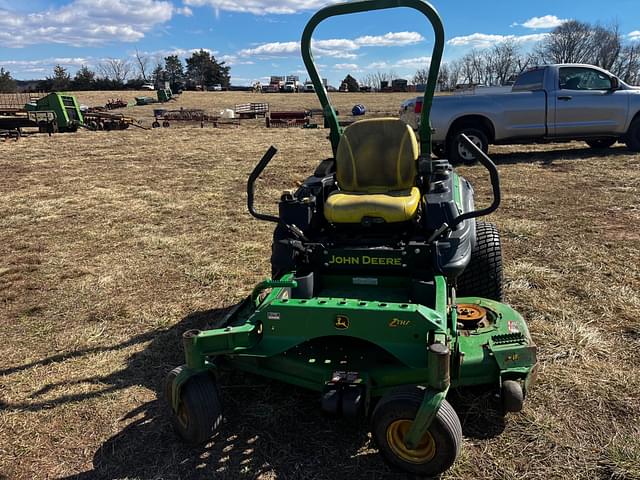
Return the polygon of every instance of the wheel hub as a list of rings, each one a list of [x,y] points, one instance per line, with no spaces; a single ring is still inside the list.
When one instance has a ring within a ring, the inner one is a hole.
[[[460,142],[458,142],[458,151],[459,155],[463,160],[468,161],[474,160],[475,156]],[[482,149],[482,142],[477,136],[473,135],[467,135],[470,140],[474,144],[479,148]]]
[[[399,419],[391,423],[387,429],[387,442],[394,454],[404,461],[415,464],[421,464],[431,461],[435,455],[436,451],[435,441],[430,433],[427,431],[420,441],[416,449],[410,449],[404,444],[404,439],[411,427],[413,421],[406,419]]]

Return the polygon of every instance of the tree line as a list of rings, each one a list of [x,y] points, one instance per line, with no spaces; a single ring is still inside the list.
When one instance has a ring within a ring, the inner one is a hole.
[[[452,90],[461,85],[485,85],[489,86],[509,84],[520,73],[531,66],[560,63],[581,63],[594,65],[608,70],[625,82],[634,85],[640,84],[640,42],[626,42],[617,24],[606,26],[571,20],[557,27],[530,51],[525,53],[517,41],[510,39],[484,49],[474,49],[459,59],[442,64],[438,76],[438,84],[441,90]],[[361,83],[378,89],[382,81],[389,81],[399,77],[393,72],[376,72],[364,76]],[[412,80],[414,84],[423,84],[427,82],[429,69],[425,68],[417,71]]]
[[[125,89],[139,89],[145,84],[156,84],[169,81],[172,90],[204,88],[216,84],[228,87],[230,82],[230,67],[223,61],[218,61],[209,51],[201,49],[192,53],[183,63],[178,55],[171,55],[155,60],[155,66],[151,56],[140,54],[137,50],[134,59],[125,59],[109,58],[98,64],[95,72],[87,66],[83,66],[72,76],[61,64],[54,67],[52,75],[36,83],[35,90],[40,91],[120,90]],[[0,67],[0,92],[16,92],[17,84],[9,72]]]

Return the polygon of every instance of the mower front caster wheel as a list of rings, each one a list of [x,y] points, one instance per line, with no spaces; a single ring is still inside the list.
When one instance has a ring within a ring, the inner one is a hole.
[[[519,412],[523,409],[524,395],[520,382],[513,380],[506,380],[502,382],[501,394],[503,413],[515,412]]]
[[[171,421],[178,434],[187,442],[193,444],[200,444],[212,437],[222,422],[222,404],[219,389],[212,375],[204,371],[188,379],[181,389],[179,405],[177,411],[172,409]],[[184,367],[180,366],[171,371],[166,378],[165,393],[167,400],[171,406],[171,394],[174,380],[180,373]]]
[[[409,449],[404,442],[404,438],[409,430],[423,400],[424,391],[416,388],[393,391],[382,398],[374,410],[372,417],[372,431],[373,437],[382,455],[389,464],[406,472],[420,476],[436,476],[450,468],[457,458],[462,442],[462,429],[457,415],[449,403],[444,399],[431,425],[416,449]]]

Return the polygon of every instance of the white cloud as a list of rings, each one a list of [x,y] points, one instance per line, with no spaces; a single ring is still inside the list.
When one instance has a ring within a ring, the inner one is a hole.
[[[78,69],[84,65],[91,66],[103,60],[90,57],[52,57],[50,58],[31,60],[0,60],[0,65],[11,71],[12,73],[24,78],[29,75],[37,75],[41,77],[52,74],[54,66],[59,65],[63,66],[73,76]]]
[[[521,26],[532,29],[546,29],[555,28],[570,20],[568,19],[561,19],[554,15],[546,15],[539,17],[533,17],[520,24],[515,22],[512,26]]]
[[[635,30],[637,31],[633,31],[628,34],[628,38],[632,41],[640,41],[640,30]]]
[[[176,8],[175,12],[180,15],[190,17],[193,15],[193,11],[188,7],[187,6],[180,8]]]
[[[416,57],[412,58],[401,59],[394,62],[388,62],[384,61],[374,62],[366,66],[366,68],[376,70],[397,68],[399,69],[406,68],[404,69],[412,68],[410,69],[426,68],[430,65],[431,57]]]
[[[28,13],[0,9],[0,44],[6,47],[23,47],[28,45],[57,43],[76,46],[99,45],[115,41],[126,42],[135,42],[141,40],[154,26],[165,23],[171,19],[175,9],[171,2],[156,0],[72,0],[64,5],[46,10]]]
[[[390,32],[383,35],[375,36],[364,36],[353,39],[346,39],[342,38],[321,40],[316,40],[312,41],[312,48],[316,56],[320,57],[324,56],[329,57],[347,59],[352,59],[358,56],[355,52],[364,47],[382,46],[381,47],[410,45],[423,41],[424,37],[416,32]],[[237,55],[244,56],[260,56],[264,57],[300,55],[300,46],[299,42],[272,42],[245,49],[239,51]]]
[[[518,43],[532,43],[537,42],[545,38],[549,34],[545,33],[524,35],[520,36],[514,35],[485,34],[481,33],[476,33],[469,35],[455,37],[447,41],[447,44],[456,47],[469,47],[486,48],[501,42],[508,41],[514,41]]]
[[[402,32],[391,32],[378,36],[363,36],[355,39],[355,43],[360,46],[401,46],[414,44],[422,42],[425,38],[417,32],[412,32],[404,31]]]
[[[184,0],[184,4],[195,7],[210,6],[214,8],[216,12],[222,11],[242,12],[251,13],[256,15],[275,14],[291,14],[302,11],[309,10],[315,10],[332,2],[325,0],[244,0],[240,1],[236,0]]]
[[[245,56],[277,56],[288,55],[296,53],[299,53],[300,45],[298,42],[272,42],[257,46],[257,47],[240,50],[238,55]]]
[[[339,70],[356,70],[359,68],[357,64],[349,63],[339,63],[334,65],[334,69]]]

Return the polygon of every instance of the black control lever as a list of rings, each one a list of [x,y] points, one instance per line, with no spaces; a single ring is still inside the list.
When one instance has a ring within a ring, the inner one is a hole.
[[[429,244],[445,233],[449,231],[462,222],[469,219],[487,215],[495,211],[500,206],[501,196],[499,178],[499,174],[497,168],[491,159],[463,133],[461,138],[465,146],[475,155],[477,160],[489,171],[493,194],[493,201],[490,206],[480,210],[476,210],[459,215],[449,224],[445,223],[438,228],[428,239]]]
[[[278,223],[279,218],[276,216],[258,213],[254,207],[254,200],[255,182],[277,152],[277,149],[273,146],[271,146],[258,163],[250,175],[247,184],[247,201],[248,209],[251,215],[258,219],[274,222]]]
[[[501,196],[499,178],[499,174],[497,168],[491,159],[463,133],[461,138],[466,147],[475,155],[477,160],[489,171],[491,184],[493,193],[493,201],[491,205],[483,209],[465,213],[460,215],[453,220],[449,226],[453,228],[465,220],[487,215],[495,211],[500,206]]]

